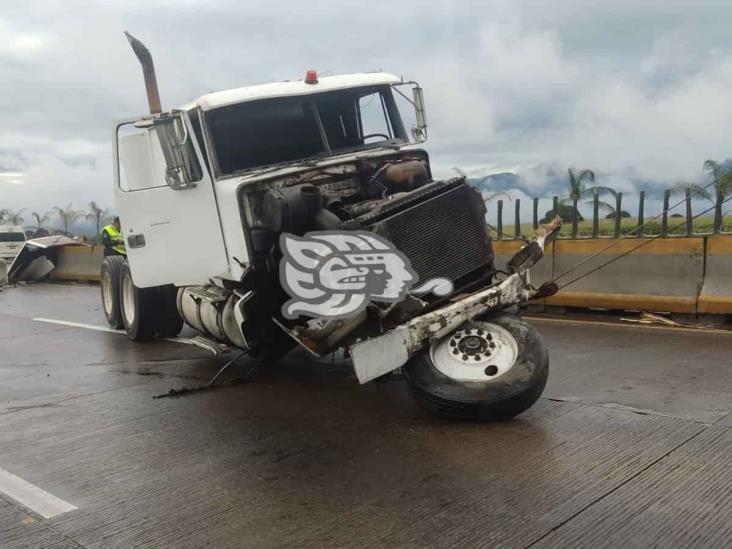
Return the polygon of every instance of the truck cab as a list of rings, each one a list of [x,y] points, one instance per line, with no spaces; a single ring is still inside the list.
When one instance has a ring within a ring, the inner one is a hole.
[[[396,105],[394,86],[409,89],[412,85],[387,72],[321,77],[311,74],[311,79],[253,86],[209,94],[163,117],[143,117],[122,122],[115,128],[115,202],[123,217],[123,233],[134,240],[126,246],[137,284],[144,287],[173,282],[182,285],[204,283],[214,275],[236,281],[256,258],[256,245],[246,228],[257,229],[257,189],[278,178],[285,185],[304,176],[318,183],[328,171],[356,174],[364,163],[403,156],[422,159],[426,170],[430,170],[426,152],[414,150]],[[425,128],[414,128],[421,141]],[[176,163],[173,168],[166,166],[166,158]],[[186,139],[184,147],[176,141]]]
[[[514,415],[532,404],[544,388],[548,363],[539,334],[521,321],[497,312],[534,295],[525,270],[541,257],[544,244],[559,228],[553,224],[526,247],[505,280],[497,279],[482,197],[463,177],[434,181],[428,153],[420,146],[428,136],[423,91],[417,83],[385,72],[322,76],[309,69],[302,79],[213,92],[177,109],[162,111],[149,50],[128,34],[145,76],[150,113],[114,124],[114,205],[119,213],[128,257],[105,257],[101,278],[103,308],[111,327],[124,327],[133,341],[177,334],[184,321],[201,334],[197,342],[216,352],[238,347],[266,365],[297,344],[318,357],[345,348],[361,384],[402,369],[418,402],[436,414],[483,419]],[[457,386],[453,395],[444,393],[446,386]]]

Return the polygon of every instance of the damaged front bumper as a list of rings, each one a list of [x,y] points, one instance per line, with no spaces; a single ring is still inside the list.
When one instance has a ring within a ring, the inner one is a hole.
[[[508,263],[511,274],[502,282],[438,309],[412,319],[381,335],[355,343],[348,348],[358,380],[362,384],[388,373],[402,366],[431,340],[449,334],[465,322],[488,312],[502,310],[517,304],[522,304],[535,297],[551,295],[556,292],[556,286],[551,282],[538,289],[532,287],[529,280],[529,268],[543,257],[543,251],[559,230],[560,223],[558,217],[536,235]]]

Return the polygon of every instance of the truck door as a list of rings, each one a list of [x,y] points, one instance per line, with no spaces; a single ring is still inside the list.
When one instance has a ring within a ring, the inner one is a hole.
[[[210,277],[225,274],[229,268],[213,184],[187,113],[179,111],[156,119],[140,119],[122,122],[117,125],[114,140],[115,182],[114,195],[116,208],[119,214],[133,280],[138,287],[147,287],[174,283],[179,286],[205,284]]]

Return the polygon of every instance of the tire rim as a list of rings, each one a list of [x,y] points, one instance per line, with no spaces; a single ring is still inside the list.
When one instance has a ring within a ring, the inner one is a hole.
[[[102,275],[101,285],[102,289],[102,297],[105,314],[109,317],[112,311],[114,302],[114,298],[113,294],[111,277],[108,272],[103,272]]]
[[[132,326],[136,317],[136,309],[134,295],[134,286],[129,273],[125,273],[122,280],[122,291],[123,315],[127,326]]]
[[[518,355],[518,345],[511,333],[501,326],[488,322],[471,322],[452,333],[432,343],[430,350],[430,357],[436,369],[449,378],[460,381],[473,382],[481,382],[493,380],[503,375],[512,368]]]

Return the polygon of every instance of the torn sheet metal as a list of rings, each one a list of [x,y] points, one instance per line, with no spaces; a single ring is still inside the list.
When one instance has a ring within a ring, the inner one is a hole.
[[[81,242],[62,235],[55,235],[28,240],[10,265],[7,273],[8,283],[13,283],[31,280],[31,281],[40,280],[53,271],[57,262],[59,248],[69,246],[89,246]]]
[[[525,303],[539,293],[549,291],[543,287],[538,290],[532,287],[529,282],[529,267],[535,264],[543,255],[544,246],[554,237],[560,226],[558,218],[538,232],[532,240],[514,256],[511,263],[515,272],[500,283],[475,293],[461,300],[426,314],[418,316],[386,333],[357,343],[349,347],[349,351],[357,377],[362,384],[390,372],[403,365],[431,339],[439,338],[452,332],[465,322],[487,312],[502,310],[513,305]]]

